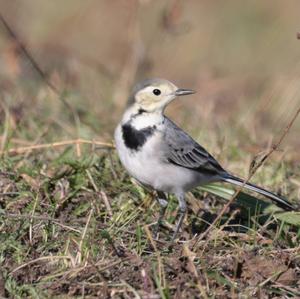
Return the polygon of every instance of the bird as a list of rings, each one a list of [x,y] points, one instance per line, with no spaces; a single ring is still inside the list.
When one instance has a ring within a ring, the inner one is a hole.
[[[157,201],[160,206],[160,211],[157,223],[157,231],[162,222],[168,202],[166,194],[173,194],[177,198],[179,206],[177,223],[171,240],[175,240],[184,219],[187,209],[185,194],[189,191],[198,186],[214,182],[225,182],[242,187],[261,194],[274,201],[277,205],[286,210],[293,210],[294,208],[290,202],[272,192],[266,190],[251,183],[247,182],[225,170],[213,156],[203,147],[165,115],[165,109],[175,98],[188,95],[195,94],[195,90],[179,88],[171,82],[164,79],[155,78],[144,80],[135,85],[129,98],[127,108],[115,130],[114,135],[116,149],[121,163],[130,175],[142,185],[154,189],[157,193]]]

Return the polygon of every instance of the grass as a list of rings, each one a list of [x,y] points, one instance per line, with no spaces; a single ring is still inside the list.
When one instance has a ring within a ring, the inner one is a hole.
[[[138,77],[159,75],[187,85],[181,87],[195,87],[199,92],[193,99],[173,103],[167,113],[211,152],[225,168],[242,177],[247,177],[251,163],[259,161],[278,138],[299,104],[297,40],[287,40],[298,23],[297,9],[277,3],[270,7],[265,4],[245,5],[235,1],[219,9],[193,1],[187,6],[177,6],[177,1],[168,4],[142,0],[138,11],[130,7],[128,16],[122,12],[126,5],[115,7],[105,2],[66,2],[63,13],[56,13],[56,5],[33,2],[25,6],[31,13],[28,18],[20,7],[17,11],[20,17],[15,18],[16,4],[4,4],[1,13],[13,11],[13,18],[8,18],[10,24],[24,26],[17,33],[36,51],[31,51],[47,72],[47,78],[56,86],[54,91],[40,77],[5,34],[0,36],[1,62],[0,87],[0,297],[9,298],[270,298],[296,298],[300,296],[300,216],[298,212],[282,212],[265,199],[254,194],[241,193],[206,235],[208,229],[235,191],[227,184],[213,184],[200,187],[187,194],[188,211],[179,240],[170,243],[178,208],[176,200],[171,194],[159,240],[154,240],[152,234],[159,212],[153,191],[144,189],[128,176],[111,145],[113,130],[123,110],[129,85]],[[296,205],[299,198],[299,124],[295,124],[285,142],[255,174],[251,181],[280,194]],[[135,57],[135,46],[146,50]],[[102,16],[106,18],[109,25],[101,25]],[[51,20],[51,26],[44,23],[45,17]],[[63,103],[62,98],[69,102],[69,107]],[[103,65],[99,61],[111,62]]]
[[[188,194],[189,210],[179,242],[171,243],[170,236],[176,220],[177,204],[175,198],[171,197],[166,216],[166,224],[162,230],[159,241],[153,240],[151,230],[158,216],[158,209],[153,194],[145,190],[130,179],[122,167],[113,149],[97,148],[92,145],[80,144],[80,152],[77,145],[67,145],[63,147],[50,147],[15,155],[4,154],[0,160],[1,191],[0,230],[1,295],[5,297],[21,298],[25,297],[44,298],[65,296],[70,297],[159,298],[187,297],[222,298],[262,296],[284,296],[291,297],[299,295],[299,222],[292,224],[271,214],[263,215],[256,198],[241,193],[237,202],[222,218],[205,239],[198,242],[193,236],[204,231],[217,214],[224,203],[232,194],[228,187],[211,185]],[[266,172],[279,167],[282,176],[286,177],[295,171],[294,166],[286,163],[280,167],[275,161]],[[5,148],[9,149],[12,143],[8,139]],[[27,133],[19,131],[21,135]]]

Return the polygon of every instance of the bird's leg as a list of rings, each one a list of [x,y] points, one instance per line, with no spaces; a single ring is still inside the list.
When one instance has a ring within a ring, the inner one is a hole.
[[[174,241],[181,227],[182,223],[183,222],[186,211],[186,203],[184,194],[178,194],[177,197],[179,204],[179,217],[178,221],[176,225],[175,231],[172,238],[172,241]]]
[[[166,196],[163,192],[158,191],[157,194],[157,200],[160,206],[160,211],[158,220],[155,228],[154,233],[156,240],[158,237],[158,235],[161,224],[162,224],[165,213],[168,203]]]

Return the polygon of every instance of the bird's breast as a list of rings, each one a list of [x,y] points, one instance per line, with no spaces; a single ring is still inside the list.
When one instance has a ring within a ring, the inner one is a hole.
[[[121,161],[123,165],[131,175],[143,183],[149,183],[148,175],[152,172],[148,171],[157,163],[159,158],[158,151],[158,146],[160,138],[160,133],[154,127],[145,128],[138,130],[130,126],[120,124],[117,128],[115,132],[115,138],[116,148]]]
[[[146,127],[142,129],[137,129],[133,127],[130,123],[127,123],[122,125],[121,130],[122,138],[126,147],[130,150],[135,151],[136,151],[140,150],[150,137],[155,133],[156,127],[155,125]]]

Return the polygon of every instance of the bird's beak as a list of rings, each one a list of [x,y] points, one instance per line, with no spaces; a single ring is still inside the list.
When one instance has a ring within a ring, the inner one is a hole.
[[[196,93],[196,91],[188,89],[178,89],[175,91],[175,95],[178,96],[182,96]]]

